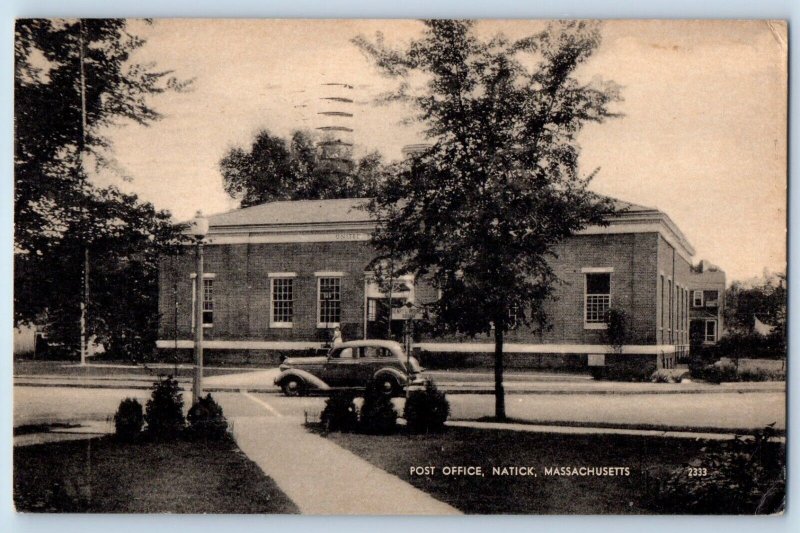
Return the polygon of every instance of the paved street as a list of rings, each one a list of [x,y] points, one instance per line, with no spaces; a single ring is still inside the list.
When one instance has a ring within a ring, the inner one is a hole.
[[[507,394],[507,410],[510,417],[533,422],[546,422],[609,425],[619,424],[695,428],[716,428],[722,430],[760,427],[775,422],[777,428],[785,429],[785,394],[781,391],[771,392],[728,392],[677,394]],[[14,426],[37,423],[111,419],[121,399],[128,397],[138,398],[144,404],[150,393],[144,389],[122,389],[14,386]],[[231,391],[213,393],[223,405],[227,417],[256,416],[317,417],[323,406],[324,397],[287,398],[277,393],[244,393]],[[485,394],[453,394],[448,396],[451,403],[451,419],[473,420],[493,415],[494,396]],[[402,409],[402,399],[396,399],[398,410]]]

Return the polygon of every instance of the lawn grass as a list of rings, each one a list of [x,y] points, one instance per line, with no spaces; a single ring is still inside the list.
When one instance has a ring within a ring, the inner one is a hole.
[[[297,507],[267,476],[238,449],[231,439],[218,442],[192,442],[188,441],[121,443],[110,436],[96,439],[18,447],[14,449],[14,501],[18,511],[31,512],[152,513],[298,513]]]
[[[328,438],[378,467],[393,474],[442,501],[470,514],[633,514],[678,513],[685,511],[660,507],[656,496],[658,479],[695,458],[709,452],[720,444],[697,440],[611,435],[567,435],[460,428],[450,428],[443,434],[410,436],[406,435],[376,436],[346,433],[329,433]],[[628,467],[631,475],[610,477],[545,476],[544,467],[573,467]],[[492,466],[533,466],[538,477],[492,475]],[[442,466],[483,466],[484,476],[447,476],[442,474]],[[410,475],[410,466],[437,466],[434,475]]]

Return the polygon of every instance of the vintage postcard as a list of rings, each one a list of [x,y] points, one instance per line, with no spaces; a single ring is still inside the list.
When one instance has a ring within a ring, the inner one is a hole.
[[[782,514],[786,505],[787,23],[774,20],[428,20],[18,19],[15,24],[14,134],[14,502],[18,512],[396,515],[513,514]]]

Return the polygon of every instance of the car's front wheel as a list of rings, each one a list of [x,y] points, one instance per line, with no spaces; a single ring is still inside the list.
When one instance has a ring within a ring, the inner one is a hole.
[[[378,391],[388,396],[398,396],[401,390],[401,386],[397,379],[390,375],[385,375],[378,377],[375,384]]]
[[[305,392],[305,384],[299,378],[295,377],[289,377],[283,381],[281,388],[286,396],[291,397],[302,396]]]

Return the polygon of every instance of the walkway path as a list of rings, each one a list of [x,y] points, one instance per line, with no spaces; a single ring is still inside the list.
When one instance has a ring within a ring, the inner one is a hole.
[[[461,514],[458,510],[434,498],[397,477],[382,470],[319,435],[308,432],[302,425],[302,418],[281,416],[272,406],[268,409],[262,405],[264,416],[238,416],[231,418],[234,437],[241,450],[264,471],[299,508],[302,514],[367,515],[444,515]]]

